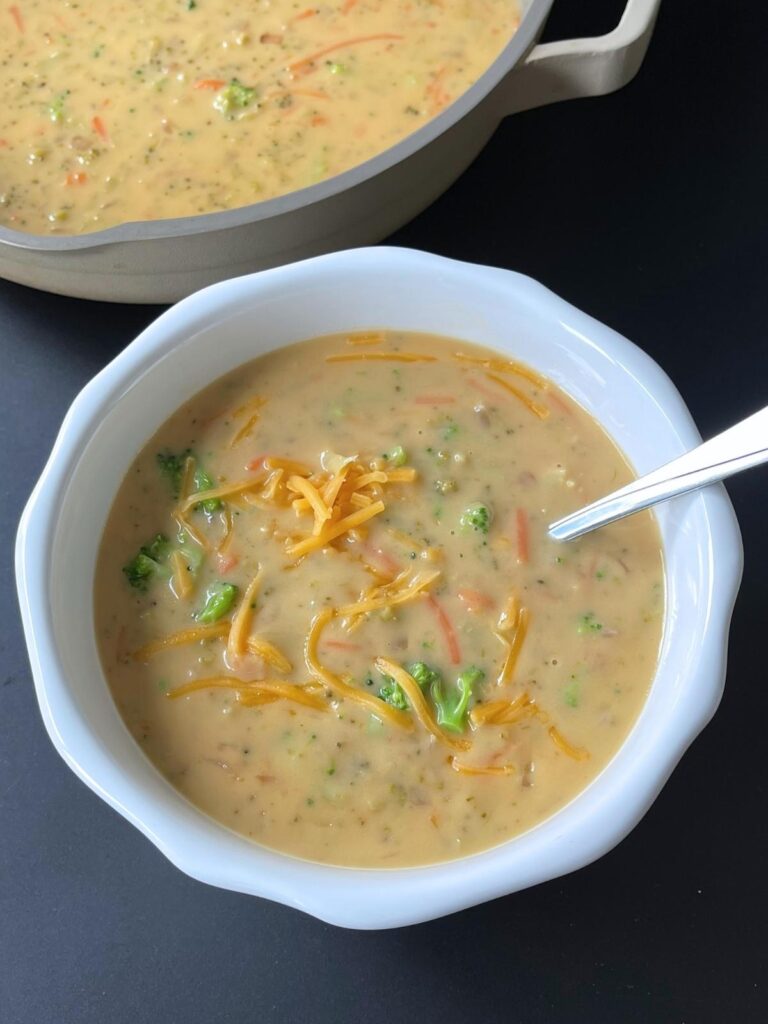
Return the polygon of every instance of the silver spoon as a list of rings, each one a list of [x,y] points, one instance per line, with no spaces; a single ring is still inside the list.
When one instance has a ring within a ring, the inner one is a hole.
[[[724,479],[739,472],[768,461],[768,405],[758,412],[658,469],[639,478],[632,483],[550,525],[549,536],[556,541],[568,541],[673,497]]]

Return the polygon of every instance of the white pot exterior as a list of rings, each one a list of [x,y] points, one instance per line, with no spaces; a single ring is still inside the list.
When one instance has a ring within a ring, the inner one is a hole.
[[[660,0],[629,0],[618,28],[604,37],[534,46],[554,0],[523,0],[524,14],[520,28],[499,57],[477,83],[435,119],[384,153],[338,176],[305,189],[236,210],[172,220],[128,224],[73,238],[34,236],[0,227],[0,276],[32,287],[77,297],[120,302],[173,302],[213,282],[343,248],[379,241],[416,215],[447,189],[477,155],[506,114],[565,99],[611,92],[631,80],[641,64],[651,35]]]
[[[115,492],[137,452],[174,409],[213,379],[263,352],[315,335],[380,327],[441,333],[483,344],[518,357],[555,381],[602,423],[642,474],[701,441],[680,395],[660,368],[631,343],[521,275],[400,249],[373,248],[335,254],[219,284],[190,297],[161,316],[82,391],[69,411],[49,461],[22,517],[15,553],[19,595],[37,694],[47,729],[57,749],[81,779],[150,838],[179,868],[204,882],[286,903],[335,924],[357,928],[386,928],[427,920],[518,890],[583,866],[609,850],[639,821],[686,748],[716,710],[724,684],[729,620],[741,573],[742,549],[736,518],[722,485],[682,497],[658,509],[666,569],[666,614],[659,665],[646,706],[624,745],[595,781],[566,807],[528,833],[486,852],[452,862],[414,869],[358,870],[311,864],[258,846],[224,828],[191,805],[152,766],[128,732],[112,700],[99,663],[92,622],[93,582],[98,544]]]

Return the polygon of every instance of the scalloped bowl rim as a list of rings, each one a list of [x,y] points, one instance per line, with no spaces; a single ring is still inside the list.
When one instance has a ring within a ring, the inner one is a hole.
[[[403,328],[422,317],[445,324],[444,314],[465,327],[455,335],[487,344],[478,334],[500,332],[502,319],[540,331],[541,359],[521,330],[512,350],[552,377],[606,425],[606,417],[636,418],[622,427],[630,438],[655,432],[654,449],[670,458],[701,441],[684,401],[662,369],[636,346],[524,275],[407,250],[381,247],[336,253],[213,285],[184,300],[160,316],[81,391],[66,416],[51,455],[23,513],[16,542],[17,585],[36,692],[46,728],[58,752],[81,779],[141,831],[184,873],[207,883],[285,903],[331,923],[354,928],[396,927],[435,918],[561,875],[590,863],[616,845],[641,819],[684,752],[716,710],[724,684],[729,622],[741,575],[742,549],[738,525],[724,487],[712,487],[658,509],[664,544],[667,602],[661,658],[646,706],[626,741],[596,779],[571,802],[525,834],[481,853],[429,866],[383,870],[335,867],[300,860],[260,846],[222,827],[187,802],[148,762],[111,706],[137,761],[117,743],[111,750],[86,720],[84,704],[78,703],[56,625],[55,538],[72,488],[88,484],[89,445],[114,408],[147,392],[164,359],[210,330],[224,331],[241,316],[304,317],[324,307],[329,286],[336,304],[347,302],[394,310],[389,324],[358,311],[342,331],[378,325]],[[626,390],[619,398],[606,394],[599,409],[582,392],[610,379]],[[546,361],[568,358],[587,384],[578,386]],[[158,426],[180,402],[155,411]],[[244,361],[237,358],[216,371],[215,377]],[[626,439],[622,446],[632,461],[637,461]],[[433,312],[448,303],[448,314]],[[284,310],[289,296],[294,313]]]

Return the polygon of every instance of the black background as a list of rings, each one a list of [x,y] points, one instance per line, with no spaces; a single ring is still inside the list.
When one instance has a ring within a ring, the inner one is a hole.
[[[734,618],[727,694],[714,721],[697,740],[644,820],[614,852],[574,875],[431,924],[393,932],[355,933],[338,930],[276,905],[202,886],[179,873],[141,835],[87,791],[53,751],[36,709],[12,585],[12,538],[23,503],[37,478],[66,408],[79,388],[159,311],[155,308],[107,306],[48,296],[0,281],[0,520],[2,547],[0,702],[0,1021],[4,1024],[170,1024],[463,1022],[684,1022],[768,1022],[765,788],[766,760],[766,471],[754,471],[728,485],[745,535],[746,571]],[[721,0],[665,0],[646,63],[634,83],[616,95],[517,115],[507,121],[461,182],[392,241],[526,272],[643,346],[676,380],[705,437],[766,403],[767,90],[768,14],[763,4]],[[620,2],[557,0],[546,38],[603,32],[613,25]]]

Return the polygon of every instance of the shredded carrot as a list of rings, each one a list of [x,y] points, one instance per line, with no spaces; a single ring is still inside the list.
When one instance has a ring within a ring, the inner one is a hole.
[[[263,468],[265,456],[258,456],[248,461],[244,469],[251,471],[255,471]]]
[[[320,114],[316,114],[310,119],[310,124],[314,127],[322,126],[330,123],[330,119],[326,115]]]
[[[586,760],[591,756],[586,749],[577,747],[568,742],[565,738],[553,724],[549,729],[548,733],[553,742],[558,749],[572,759],[579,761]]]
[[[454,396],[442,395],[425,394],[414,397],[414,403],[418,405],[428,405],[432,406],[437,405],[443,405],[454,404],[456,400]]]
[[[361,645],[349,642],[337,640],[326,640],[322,642],[324,647],[349,651],[360,650],[360,646]]]
[[[68,186],[75,186],[85,184],[87,180],[87,173],[83,172],[71,172],[66,176],[65,183]]]
[[[451,757],[451,767],[456,771],[462,774],[471,775],[509,776],[517,771],[516,765],[512,764],[494,765],[469,765],[462,763]]]
[[[453,357],[462,362],[480,366],[486,369],[501,373],[508,372],[515,374],[527,380],[541,390],[546,390],[548,385],[545,379],[525,365],[512,360],[499,359],[471,356],[457,351]]]
[[[294,21],[299,21],[304,20],[317,14],[317,10],[313,8],[308,8],[301,12],[292,19]]]
[[[133,652],[132,656],[135,660],[144,661],[162,651],[172,647],[226,636],[230,629],[230,622],[226,620],[215,623],[189,628],[155,641],[150,642]]]
[[[193,88],[197,90],[206,89],[215,90],[219,90],[226,85],[226,81],[224,80],[213,78],[206,79],[200,79],[194,83]]]
[[[467,750],[471,745],[468,741],[453,738],[446,734],[439,726],[417,682],[406,670],[396,663],[386,658],[377,657],[374,662],[376,669],[382,673],[391,677],[399,684],[405,693],[417,717],[425,728],[438,740],[453,749],[460,750]]]
[[[385,507],[384,502],[379,500],[366,508],[358,510],[334,523],[326,523],[320,534],[311,536],[291,545],[288,549],[288,553],[293,557],[299,557],[326,546],[332,541],[353,528],[361,525],[365,522],[384,511]]]
[[[409,363],[418,362],[431,362],[436,361],[436,357],[422,354],[391,352],[361,352],[357,353],[344,353],[327,356],[325,361],[329,363],[359,361],[389,361]]]
[[[457,591],[458,598],[467,606],[468,611],[472,612],[476,612],[493,608],[494,604],[492,599],[479,591],[467,588],[463,588]]]
[[[413,720],[407,713],[394,708],[374,695],[356,687],[351,686],[320,664],[317,653],[317,646],[323,630],[334,614],[333,609],[324,609],[315,616],[305,642],[305,660],[308,671],[313,678],[326,686],[339,697],[362,705],[379,718],[406,729],[413,729]]]
[[[274,645],[265,639],[261,638],[250,637],[246,642],[246,646],[249,652],[260,657],[266,662],[281,672],[290,672],[292,669],[292,665],[289,659]]]
[[[25,30],[25,26],[23,17],[19,8],[17,5],[11,5],[8,9],[15,24],[19,32],[23,33]]]
[[[487,372],[486,377],[500,385],[512,394],[535,415],[540,419],[546,419],[550,414],[549,408],[538,403],[529,397],[514,385],[495,374]]]
[[[106,126],[103,120],[99,115],[95,115],[92,119],[91,124],[93,129],[102,139],[107,140],[108,138],[108,134]]]
[[[343,2],[340,9],[342,14],[346,14],[350,12],[355,5],[360,1],[358,0],[343,0]]]
[[[289,64],[287,69],[296,77],[306,75],[315,70],[316,62],[321,58],[336,51],[363,43],[379,41],[399,41],[403,39],[403,35],[390,33],[381,33],[373,35],[356,37],[333,44]]]
[[[238,557],[234,555],[230,555],[220,552],[218,552],[216,556],[216,563],[218,572],[222,575],[225,575],[235,568],[239,561]]]
[[[400,571],[400,567],[397,562],[382,549],[367,542],[364,546],[364,550],[369,557],[379,562],[383,573],[389,575],[394,578]],[[368,566],[378,572],[375,566]]]
[[[529,560],[529,525],[528,516],[526,510],[522,508],[518,508],[516,512],[516,530],[518,554],[518,559],[520,563],[527,564]]]
[[[262,574],[261,566],[259,566],[255,575],[248,585],[232,622],[227,641],[227,650],[230,657],[236,658],[244,653],[246,648],[246,641],[253,613],[253,605]]]
[[[505,631],[494,630],[497,639],[506,647],[506,655],[497,679],[497,684],[501,686],[510,681],[514,673],[519,655],[528,630],[530,615],[527,608],[521,607],[517,614],[513,635],[510,641]]]
[[[434,612],[444,636],[448,650],[450,659],[452,664],[457,665],[460,663],[461,659],[460,647],[452,623],[442,607],[434,596],[427,594],[427,600]]]

